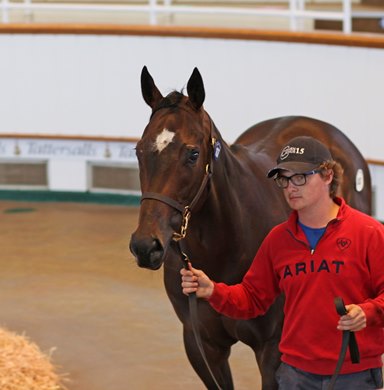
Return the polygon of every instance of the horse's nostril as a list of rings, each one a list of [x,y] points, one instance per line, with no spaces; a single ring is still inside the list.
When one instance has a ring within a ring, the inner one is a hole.
[[[159,240],[157,239],[153,239],[153,245],[152,250],[155,251],[162,250],[162,246]]]

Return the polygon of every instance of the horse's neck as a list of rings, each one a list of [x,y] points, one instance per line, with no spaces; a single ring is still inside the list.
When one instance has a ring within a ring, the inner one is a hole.
[[[214,242],[220,234],[219,230],[225,230],[227,235],[235,239],[242,229],[249,224],[243,222],[249,211],[246,204],[242,202],[248,183],[254,179],[242,166],[241,162],[232,154],[228,146],[224,146],[219,158],[213,162],[213,166],[212,175],[208,184],[208,193],[206,197],[195,214],[192,218],[197,236],[202,237],[208,242],[211,236]],[[220,242],[221,247],[232,247],[234,243],[226,242]],[[256,206],[254,203],[251,208],[255,210]],[[237,223],[242,220],[242,223]]]
[[[208,195],[196,216],[200,223],[198,227],[201,233],[210,235],[213,226],[217,229],[224,228],[235,238],[245,234],[250,229],[261,231],[265,235],[273,225],[281,221],[281,217],[287,214],[287,206],[282,196],[281,191],[277,191],[272,180],[266,178],[267,168],[274,163],[259,155],[240,145],[230,148],[225,144],[219,158],[213,162],[213,166]],[[222,243],[231,247],[233,243]],[[273,204],[273,208],[267,206]]]

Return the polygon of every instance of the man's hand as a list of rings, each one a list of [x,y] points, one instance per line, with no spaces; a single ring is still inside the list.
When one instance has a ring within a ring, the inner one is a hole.
[[[337,329],[342,330],[358,331],[364,329],[366,326],[366,316],[364,312],[360,306],[353,304],[349,305],[346,305],[347,314],[340,317],[338,324]]]
[[[213,294],[214,284],[203,271],[193,268],[189,262],[189,268],[187,271],[185,268],[181,269],[182,281],[181,285],[183,290],[183,293],[187,295],[195,292],[197,297],[207,299]]]

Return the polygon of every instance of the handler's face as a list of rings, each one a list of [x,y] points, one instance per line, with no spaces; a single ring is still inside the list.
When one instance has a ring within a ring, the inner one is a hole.
[[[285,198],[289,206],[294,210],[300,211],[301,210],[315,207],[318,202],[329,199],[329,184],[331,183],[333,175],[331,174],[324,178],[318,173],[305,176],[305,184],[301,185],[294,185],[295,179],[288,180],[288,186],[283,190]],[[284,171],[283,177],[291,178],[296,173],[291,171]]]

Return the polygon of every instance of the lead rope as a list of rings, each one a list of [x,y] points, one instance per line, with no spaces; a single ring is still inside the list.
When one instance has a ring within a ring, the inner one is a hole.
[[[189,309],[192,328],[196,343],[202,358],[211,377],[215,385],[218,390],[222,390],[211,369],[204,350],[202,341],[200,333],[198,326],[199,321],[198,317],[197,300],[196,293],[189,293],[188,296]],[[186,206],[182,215],[183,217],[180,230],[180,233],[174,233],[172,238],[176,243],[182,259],[183,265],[186,270],[189,270],[190,261],[186,253],[182,251],[181,246],[181,240],[185,238],[186,236],[189,221],[191,215],[190,206]],[[208,174],[208,168],[207,171]]]
[[[214,375],[211,369],[204,350],[202,341],[200,333],[198,326],[199,320],[198,318],[197,301],[196,293],[189,293],[188,296],[189,309],[192,328],[196,343],[202,358],[211,377],[215,385],[218,390],[222,390],[222,389]],[[190,261],[188,257],[181,249],[180,244],[180,240],[174,239],[177,243],[178,248],[182,259],[184,268],[188,270],[189,268]]]
[[[328,386],[327,390],[333,390],[338,376],[345,358],[348,346],[350,350],[351,360],[354,365],[355,364],[360,362],[360,358],[358,346],[355,336],[354,332],[348,330],[344,330],[342,334],[342,345],[340,350],[339,357],[334,373]],[[337,313],[341,316],[347,314],[347,310],[341,297],[336,297],[334,301],[336,308]]]

